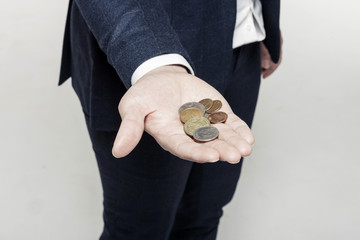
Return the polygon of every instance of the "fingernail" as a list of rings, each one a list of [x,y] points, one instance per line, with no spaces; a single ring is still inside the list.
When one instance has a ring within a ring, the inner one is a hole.
[[[116,156],[114,148],[113,147],[112,152],[113,157],[118,158],[120,157]]]

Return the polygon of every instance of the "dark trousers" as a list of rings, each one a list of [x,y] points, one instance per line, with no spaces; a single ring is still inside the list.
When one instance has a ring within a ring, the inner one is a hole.
[[[115,159],[110,152],[117,132],[98,131],[88,128],[100,172],[103,190],[104,203],[104,229],[100,239],[109,240],[215,240],[220,218],[223,212],[222,208],[232,199],[240,174],[242,162],[235,164],[230,164],[223,162],[200,164],[182,160],[173,156],[161,148],[151,136],[145,133],[135,150],[127,157],[120,159]],[[254,114],[260,82],[260,64],[259,43],[253,43],[234,50],[234,73],[223,94],[233,108],[234,112],[250,125]]]

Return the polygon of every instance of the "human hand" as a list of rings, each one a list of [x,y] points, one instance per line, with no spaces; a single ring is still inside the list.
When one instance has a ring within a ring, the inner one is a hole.
[[[118,158],[126,156],[133,150],[140,140],[144,130],[154,137],[163,149],[181,158],[195,162],[215,162],[219,160],[235,163],[239,162],[242,156],[248,156],[251,152],[254,141],[253,135],[246,123],[236,116],[232,111],[229,105],[219,92],[202,80],[192,75],[188,74],[184,68],[180,66],[164,66],[156,69],[148,73],[140,79],[128,90],[119,103],[119,112],[122,118],[122,122],[115,140],[112,151],[114,156]],[[179,118],[178,110],[181,105],[187,102],[198,101],[205,98],[218,99],[223,103],[222,110],[228,114],[227,123],[215,124],[219,131],[219,137],[213,141],[202,143],[197,143],[190,137],[185,134],[182,123]]]
[[[263,42],[260,43],[261,59],[261,63],[262,73],[261,71],[262,76],[264,79],[271,75],[278,67],[280,65],[282,58],[282,47],[283,39],[281,33],[280,34],[280,54],[279,61],[276,63],[273,62],[267,49]]]

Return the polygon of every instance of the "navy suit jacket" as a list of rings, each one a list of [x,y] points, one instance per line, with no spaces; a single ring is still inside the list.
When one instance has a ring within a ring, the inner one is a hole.
[[[226,81],[231,77],[232,42],[236,16],[236,0],[88,0],[70,0],[65,32],[59,86],[72,76],[72,84],[80,100],[84,112],[89,118],[91,128],[99,130],[114,130],[118,128],[121,120],[117,110],[117,106],[122,96],[131,85],[131,76],[139,65],[150,58],[167,53],[177,53],[185,57],[194,69],[196,75],[209,83],[222,93]],[[266,37],[264,41],[274,62],[278,62],[280,49],[280,37],[279,22],[280,0],[262,0],[264,22],[266,31]]]

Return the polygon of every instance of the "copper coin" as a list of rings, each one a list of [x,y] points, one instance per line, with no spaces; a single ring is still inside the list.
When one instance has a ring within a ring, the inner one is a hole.
[[[195,130],[201,127],[210,126],[210,122],[207,118],[201,117],[193,117],[186,122],[184,126],[184,131],[185,129],[186,134],[191,136],[193,135]]]
[[[203,142],[210,141],[218,137],[219,133],[218,129],[216,127],[210,126],[204,126],[206,127],[201,127],[195,130],[193,134],[194,139],[198,141]]]
[[[194,117],[203,117],[204,115],[204,113],[201,109],[193,107],[191,108],[187,108],[180,113],[180,118],[181,122],[185,123],[190,119]]]
[[[211,99],[207,98],[204,99],[198,102],[204,105],[205,109],[205,111],[209,110],[213,104],[213,101]]]
[[[204,105],[201,104],[197,102],[188,102],[184,104],[179,108],[178,112],[179,110],[179,114],[184,110],[188,108],[198,108],[202,110],[204,112],[205,112],[205,108]]]
[[[211,108],[206,111],[206,113],[213,113],[220,109],[222,106],[222,104],[220,100],[214,100],[212,105]]]
[[[209,121],[214,124],[219,123],[223,123],[227,120],[228,116],[225,112],[217,112],[210,114],[208,117]]]

